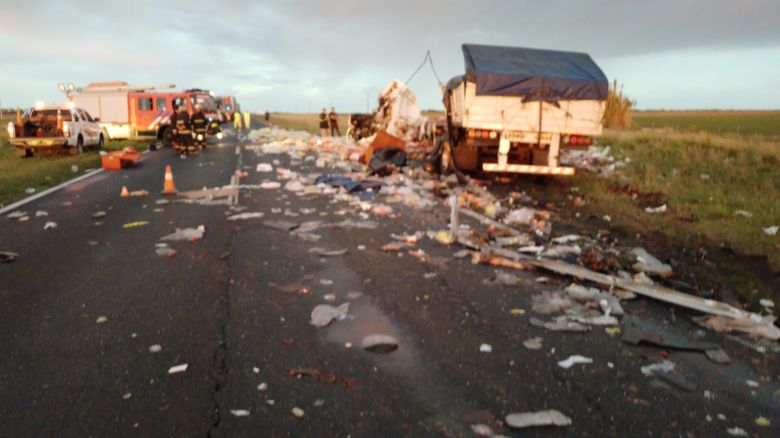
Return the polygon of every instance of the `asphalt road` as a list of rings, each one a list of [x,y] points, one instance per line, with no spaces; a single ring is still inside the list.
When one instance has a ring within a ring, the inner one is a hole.
[[[254,171],[261,161],[305,173],[321,173],[312,160],[293,160],[286,155],[260,155],[229,138],[198,156],[181,160],[168,147],[146,155],[138,168],[101,174],[20,208],[32,216],[28,222],[0,218],[0,250],[20,253],[18,261],[0,265],[0,352],[0,436],[473,436],[469,423],[484,423],[508,437],[521,435],[495,421],[512,412],[557,409],[572,418],[572,427],[524,429],[523,435],[616,436],[728,436],[727,428],[740,427],[753,436],[777,436],[780,419],[777,353],[762,354],[692,326],[688,312],[640,299],[623,303],[631,321],[652,330],[723,344],[733,363],[719,366],[698,353],[629,346],[597,327],[586,333],[551,332],[531,325],[531,298],[540,291],[564,288],[570,280],[554,277],[551,285],[534,282],[540,273],[523,273],[521,286],[490,284],[494,269],[451,257],[456,249],[425,239],[417,245],[433,257],[427,264],[410,255],[381,251],[390,234],[446,228],[446,209],[416,210],[394,205],[396,217],[378,218],[378,229],[320,228],[317,243],[263,224],[267,220],[338,222],[348,218],[362,220],[351,206],[319,193],[300,196],[285,190],[242,190],[237,205],[156,204],[161,190],[165,165],[171,165],[179,191],[227,185],[237,168],[249,174],[240,182],[250,186],[275,176]],[[667,355],[695,388],[685,389],[642,374],[640,368]],[[155,255],[155,243],[176,229],[203,225],[204,239],[169,243],[177,252],[172,258]],[[307,322],[314,305],[350,303],[349,317],[320,329]],[[361,350],[361,339],[375,333],[393,335],[400,348],[388,355]],[[594,363],[563,369],[556,363],[576,353],[594,359]],[[348,249],[343,256],[319,257],[310,248]],[[119,198],[121,187],[152,192],[148,197]],[[227,215],[262,211],[264,218],[229,221]],[[523,348],[523,340],[538,336],[544,340],[540,351]],[[185,372],[169,374],[169,367],[187,363]],[[769,428],[754,424],[758,416],[770,420]],[[46,221],[58,222],[57,229],[43,230]],[[149,223],[128,229],[123,225],[140,221]],[[493,347],[490,353],[479,352],[483,343]],[[34,217],[37,210],[47,211],[48,217]],[[105,218],[91,217],[102,209]]]

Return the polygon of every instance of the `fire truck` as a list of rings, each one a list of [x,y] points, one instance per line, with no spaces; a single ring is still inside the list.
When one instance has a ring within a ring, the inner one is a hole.
[[[232,121],[234,112],[241,113],[240,106],[237,102],[234,96],[220,96],[217,98],[221,100],[225,111],[227,115],[227,121]]]
[[[172,137],[170,119],[176,106],[184,105],[189,115],[193,114],[195,105],[200,104],[209,121],[209,135],[222,136],[219,125],[220,119],[215,98],[210,92],[199,89],[192,89],[181,91],[157,91],[176,88],[174,84],[133,86],[123,82],[93,82],[84,87],[77,88],[70,98],[77,107],[83,108],[101,120],[100,124],[109,140],[142,137],[149,137],[168,140]]]

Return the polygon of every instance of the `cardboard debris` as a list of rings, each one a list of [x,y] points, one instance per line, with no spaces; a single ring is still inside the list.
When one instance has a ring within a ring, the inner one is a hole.
[[[235,196],[238,194],[238,187],[222,187],[224,188],[205,189],[193,191],[183,192],[177,194],[186,198],[194,200],[199,199],[211,199]]]
[[[317,305],[312,311],[310,324],[316,327],[324,327],[330,324],[334,320],[346,317],[349,310],[350,303],[346,302],[336,307],[326,304]]]
[[[196,228],[188,228],[182,229],[176,228],[175,232],[165,236],[164,236],[159,240],[168,241],[181,241],[185,240],[190,241],[194,241],[202,239],[205,232],[205,226],[200,225]]]
[[[400,343],[392,336],[380,334],[375,334],[364,337],[361,343],[362,348],[368,351],[379,353],[389,353],[396,350]]]
[[[247,213],[242,213],[228,217],[227,220],[231,221],[242,220],[261,218],[264,216],[264,212],[245,212]]]
[[[573,355],[568,358],[564,360],[558,362],[558,366],[565,369],[568,369],[577,364],[589,364],[593,363],[593,359],[584,356],[578,355]]]

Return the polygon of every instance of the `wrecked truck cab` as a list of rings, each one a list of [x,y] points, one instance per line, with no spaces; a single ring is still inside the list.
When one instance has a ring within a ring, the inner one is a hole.
[[[587,54],[547,50],[465,44],[462,48],[465,60],[466,74],[452,78],[445,87],[444,94],[449,145],[448,154],[456,168],[463,171],[555,175],[572,175],[575,168],[560,166],[559,153],[565,149],[587,148],[602,131],[602,120],[608,88],[606,76]]]

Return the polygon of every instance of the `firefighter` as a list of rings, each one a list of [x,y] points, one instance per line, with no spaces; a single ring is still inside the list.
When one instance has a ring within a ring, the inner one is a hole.
[[[233,114],[234,122],[234,128],[238,131],[240,131],[242,127],[242,117],[240,112],[236,111],[235,110]]]
[[[193,152],[199,148],[202,150],[206,148],[206,141],[208,124],[209,122],[202,110],[201,104],[195,104],[195,111],[190,118],[195,139],[195,147],[192,148]]]
[[[250,129],[251,117],[250,112],[246,111],[243,113],[244,121],[244,127],[248,130]]]
[[[171,122],[173,126],[173,131],[175,142],[175,147],[178,153],[186,153],[192,144],[192,137],[190,129],[190,119],[188,113],[184,109],[183,105],[176,106],[176,111],[171,119]]]

